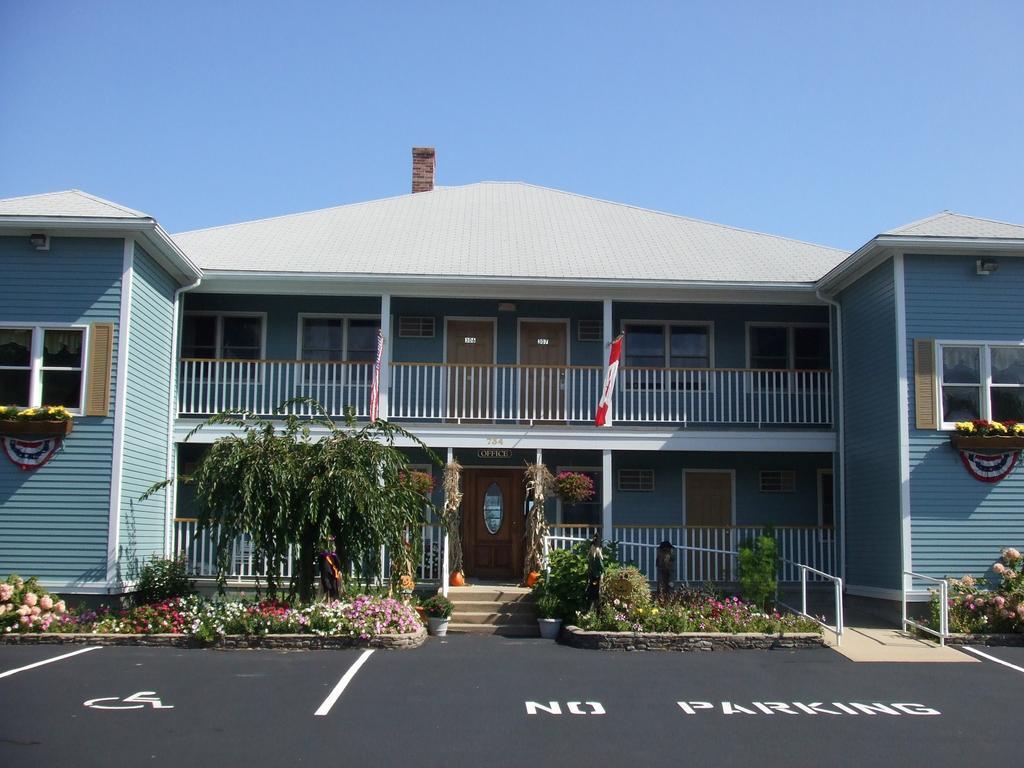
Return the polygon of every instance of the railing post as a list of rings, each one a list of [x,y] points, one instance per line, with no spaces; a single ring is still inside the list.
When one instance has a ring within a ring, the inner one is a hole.
[[[941,601],[940,622],[940,646],[944,646],[946,637],[948,633],[948,583],[944,578],[940,585],[940,597]]]
[[[442,596],[448,597],[449,581],[448,577],[450,566],[450,556],[449,551],[450,543],[447,529],[446,527],[443,536],[443,548],[441,580],[442,590]]]
[[[807,614],[807,569],[804,565],[800,567],[801,573],[801,610],[803,614]]]
[[[613,514],[612,495],[613,491],[612,464],[612,451],[606,448],[602,453],[602,472],[601,476],[602,492],[602,540],[607,541],[613,538]]]
[[[841,645],[841,640],[844,629],[844,623],[842,597],[842,578],[837,578],[834,582],[834,589],[836,608],[837,645]]]
[[[901,577],[901,623],[900,627],[901,631],[906,629],[907,623],[907,572],[904,572]]]

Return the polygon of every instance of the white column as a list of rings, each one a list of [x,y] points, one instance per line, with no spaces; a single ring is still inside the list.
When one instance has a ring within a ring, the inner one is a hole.
[[[603,299],[603,355],[602,364],[603,368],[602,385],[607,375],[608,365],[607,363],[611,345],[614,337],[613,319],[612,312],[612,299]],[[612,404],[610,403],[605,426],[609,427],[613,425],[614,411]]]
[[[391,294],[382,294],[381,298],[380,321],[380,326],[384,339],[381,361],[378,404],[380,419],[387,420],[389,415],[390,374],[391,347],[392,343],[391,310]]]
[[[613,486],[612,451],[606,448],[602,453],[602,473],[601,477],[602,489],[602,540],[611,540],[613,523],[612,510],[612,492]]]

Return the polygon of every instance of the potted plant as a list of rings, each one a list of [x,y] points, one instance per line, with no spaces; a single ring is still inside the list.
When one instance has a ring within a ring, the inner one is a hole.
[[[951,436],[951,443],[955,448],[962,450],[998,453],[1024,449],[1024,424],[1009,420],[1001,422],[979,419],[970,421],[956,422],[955,431]]]
[[[436,595],[422,602],[422,606],[427,617],[428,633],[435,636],[446,636],[448,624],[454,608],[453,602],[441,595]]]
[[[545,639],[557,639],[562,622],[561,613],[561,602],[552,594],[541,594],[536,601],[536,607],[538,618],[538,624],[541,637]]]
[[[562,471],[556,476],[554,482],[555,491],[564,504],[576,504],[588,501],[594,497],[595,493],[593,480],[586,474],[568,471]]]
[[[44,438],[49,437],[64,437],[71,433],[73,426],[73,416],[64,406],[49,406],[21,409],[15,406],[0,406],[0,435],[19,438],[28,437]]]

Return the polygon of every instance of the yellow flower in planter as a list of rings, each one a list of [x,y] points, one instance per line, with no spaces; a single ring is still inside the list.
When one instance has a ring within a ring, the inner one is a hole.
[[[1008,430],[1006,426],[1000,422],[992,421],[989,425],[990,434],[1000,435],[1004,435],[1008,433]]]
[[[1024,423],[1019,423],[1012,426],[1012,433],[1017,436],[1024,435]]]
[[[974,424],[970,421],[964,421],[962,422],[956,422],[955,427],[956,431],[961,433],[968,434],[972,434],[976,432],[976,428]]]
[[[24,418],[29,418],[38,415],[39,411],[37,408],[28,408],[19,412],[17,416]]]

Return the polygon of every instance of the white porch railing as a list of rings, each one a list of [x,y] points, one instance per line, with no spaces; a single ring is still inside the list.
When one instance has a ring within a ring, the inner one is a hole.
[[[785,425],[824,426],[832,423],[831,372],[821,370],[685,369],[623,368],[619,373],[612,414],[615,424],[719,424],[755,427]],[[392,363],[388,418],[413,421],[560,423],[591,423],[601,393],[603,369],[596,366],[465,365],[433,363]],[[331,416],[341,416],[350,406],[360,418],[368,416],[372,362],[181,359],[178,387],[179,413],[183,416],[202,416],[227,411],[247,411],[269,416],[280,403],[300,396],[318,400]],[[310,416],[309,406],[296,404],[288,412]]]
[[[799,609],[778,599],[778,590],[776,590],[776,604],[796,614],[810,619],[814,621],[833,632],[836,638],[836,646],[840,646],[844,632],[843,585],[843,580],[839,577],[815,569],[800,563],[789,563],[800,571],[800,588],[801,600]],[[833,608],[834,624],[829,624],[823,618],[808,612],[807,583],[809,575],[832,582],[833,586]]]
[[[698,582],[730,582],[738,580],[737,553],[742,543],[763,534],[764,526],[715,527],[668,526],[615,526],[612,539],[618,543],[618,555],[620,562],[635,564],[652,582],[657,579],[656,564],[657,544],[668,540],[676,548],[673,581]],[[832,528],[776,526],[773,530],[780,559],[778,578],[780,582],[799,582],[801,577],[800,563],[827,573],[837,570],[837,542]],[[815,581],[826,580],[813,574],[809,578]]]
[[[613,415],[616,422],[722,424],[749,425],[823,425],[832,423],[831,372],[825,370],[688,369],[626,368],[619,373]]]
[[[174,522],[174,557],[184,557],[189,575],[196,578],[217,578],[216,547],[209,531],[201,531],[197,537],[197,520],[193,518],[176,518]],[[255,558],[250,535],[241,535],[233,541],[226,577],[237,583],[246,583],[259,579],[265,579],[267,574],[266,562]],[[415,565],[416,579],[423,581],[439,581],[443,572],[443,529],[440,525],[427,524],[422,527],[422,545],[420,561]],[[282,569],[281,576],[284,580],[291,578],[294,566],[294,557],[289,548],[289,557]],[[386,574],[390,560],[388,550],[384,548],[381,553],[382,568]]]
[[[369,396],[373,364],[366,362],[329,362],[306,361],[181,359],[178,386],[180,416],[212,415],[223,411],[247,411],[264,416],[274,415],[277,407],[287,400],[303,397],[319,401],[330,415],[341,416],[351,406],[357,416],[367,416],[369,412]],[[285,413],[299,415],[313,415],[313,410],[307,405],[295,402]]]
[[[909,626],[938,637],[940,646],[944,646],[946,639],[949,635],[949,625],[948,614],[949,610],[948,583],[945,579],[937,578],[910,571],[903,571],[904,584],[901,597],[901,630],[906,630]],[[911,590],[906,589],[906,577],[938,585],[939,601],[939,627],[938,631],[926,625],[908,618],[908,594]]]

